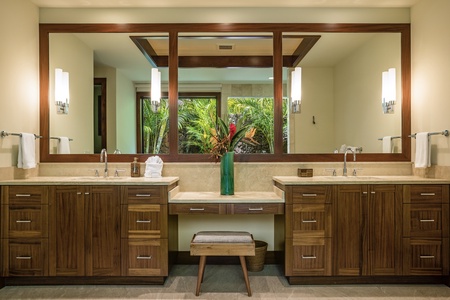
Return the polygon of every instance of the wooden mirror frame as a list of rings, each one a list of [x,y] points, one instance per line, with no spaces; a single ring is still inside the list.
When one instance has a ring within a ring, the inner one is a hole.
[[[282,47],[282,34],[288,32],[315,33],[322,32],[333,33],[401,33],[401,76],[402,98],[401,105],[402,116],[401,120],[402,132],[402,152],[390,154],[374,153],[362,153],[357,156],[357,161],[381,161],[385,162],[400,161],[411,161],[411,140],[408,136],[411,130],[411,61],[410,24],[373,24],[353,23],[349,24],[341,23],[266,23],[248,24],[244,23],[228,24],[207,23],[195,24],[187,24],[40,24],[39,40],[40,44],[40,133],[43,137],[40,141],[40,162],[99,162],[99,154],[50,154],[49,141],[49,33],[139,33],[160,32],[169,33],[169,109],[177,112],[178,76],[178,69],[177,48],[179,32],[269,32],[273,33],[274,107],[274,116],[275,150],[273,154],[236,154],[235,161],[241,162],[342,162],[342,154],[284,154],[282,148],[282,109],[282,70],[283,66]],[[212,161],[209,154],[180,154],[172,152],[168,154],[157,154],[166,162],[199,162]],[[142,162],[154,154],[110,154],[108,160],[112,162],[131,162],[135,156]],[[169,128],[177,128],[177,113],[171,113],[169,120]],[[169,143],[177,144],[177,132],[173,131],[169,133]]]

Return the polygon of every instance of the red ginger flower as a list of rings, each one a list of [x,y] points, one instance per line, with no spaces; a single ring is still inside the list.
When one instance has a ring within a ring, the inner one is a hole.
[[[231,141],[233,137],[236,132],[236,130],[237,130],[235,125],[234,123],[230,123],[229,126],[229,140]]]

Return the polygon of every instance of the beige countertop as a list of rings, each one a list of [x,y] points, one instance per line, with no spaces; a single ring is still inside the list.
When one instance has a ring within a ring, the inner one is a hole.
[[[255,203],[284,203],[284,192],[279,189],[275,187],[273,192],[260,192],[256,191],[242,192],[235,192],[234,195],[222,195],[218,192],[178,192],[179,187],[175,187],[172,191],[169,192],[169,203],[176,203],[180,204],[187,203]]]
[[[38,176],[36,177],[31,177],[27,179],[22,179],[6,180],[0,181],[0,185],[52,185],[56,184],[61,185],[170,185],[177,182],[180,179],[177,177],[164,177],[158,178],[136,177],[129,177],[125,176],[121,177],[106,177],[108,178],[91,176],[58,176],[52,177]]]
[[[440,179],[426,178],[415,176],[380,176],[374,175],[372,176],[317,176],[309,177],[287,176],[273,176],[272,180],[283,185],[298,185],[331,184],[450,184],[450,179]]]

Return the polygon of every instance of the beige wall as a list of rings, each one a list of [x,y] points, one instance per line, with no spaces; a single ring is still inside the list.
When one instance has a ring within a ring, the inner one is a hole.
[[[94,143],[93,136],[93,89],[92,80],[94,72],[93,67],[94,55],[93,51],[78,39],[75,35],[61,34],[51,34],[49,41],[50,46],[49,54],[50,60],[49,64],[50,80],[50,110],[49,114],[50,120],[50,136],[56,137],[63,136],[69,137],[74,140],[70,143],[71,153],[92,153]],[[60,68],[69,73],[69,85],[70,101],[68,114],[57,114],[54,102],[54,72],[55,68]],[[56,139],[50,142],[52,153],[56,153],[57,143]]]
[[[412,132],[422,132],[450,130],[450,60],[449,56],[450,38],[448,31],[450,27],[450,0],[422,0],[413,7],[411,12],[412,30]],[[450,166],[450,137],[434,136],[430,138],[432,143],[432,165]],[[415,144],[413,139],[412,148],[414,154]]]
[[[397,103],[394,114],[384,114],[381,105],[381,84],[382,72],[392,68],[396,68],[397,78],[397,95],[401,94],[401,83],[400,34],[383,34],[376,35],[365,43],[347,58],[338,64],[334,69],[335,95],[335,126],[333,134],[338,150],[340,145],[363,147],[363,153],[371,153],[382,152],[382,143],[377,139],[385,136],[401,136],[401,98],[397,96]],[[394,141],[397,151],[400,144],[399,139]]]
[[[38,66],[39,62],[38,51],[38,23],[39,13],[38,8],[27,1],[3,0],[0,3],[0,35],[2,40],[0,50],[0,80],[1,84],[0,93],[0,130],[17,133],[24,132],[39,134],[39,119]],[[17,165],[17,147],[20,137],[10,136],[0,139],[0,168],[9,168],[3,172],[13,172],[9,167]],[[38,157],[38,141],[36,141],[36,154]]]

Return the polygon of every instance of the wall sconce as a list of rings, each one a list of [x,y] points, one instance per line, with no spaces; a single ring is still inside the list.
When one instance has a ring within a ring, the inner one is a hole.
[[[296,67],[291,73],[291,94],[290,92],[291,98],[291,112],[294,113],[300,113],[301,111],[302,86],[302,71],[301,67]]]
[[[386,114],[395,112],[394,111],[394,107],[396,100],[396,72],[395,68],[391,68],[386,71],[382,72],[382,104],[383,112]]]
[[[55,102],[57,109],[57,114],[68,114],[69,108],[69,102],[70,98],[69,93],[69,73],[64,71],[59,68],[55,68]]]
[[[158,70],[157,68],[152,68],[151,77],[151,108],[154,113],[155,113],[159,110],[161,97],[161,74]]]

